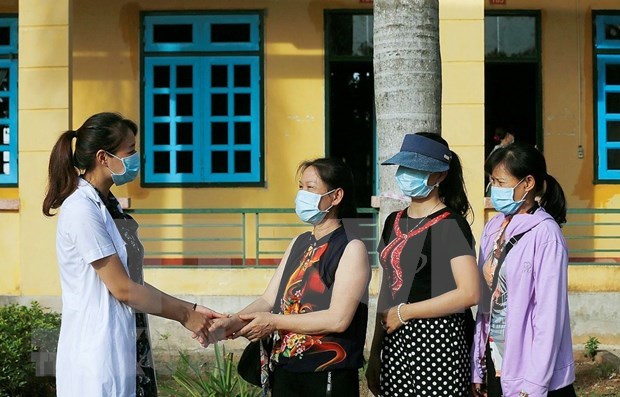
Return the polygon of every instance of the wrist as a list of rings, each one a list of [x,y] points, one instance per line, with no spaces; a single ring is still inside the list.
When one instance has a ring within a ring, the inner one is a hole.
[[[416,318],[415,311],[415,304],[405,304],[401,309],[401,313],[405,321],[409,321],[414,319]]]
[[[406,310],[409,305],[408,305],[404,303],[400,303],[397,307],[397,316],[401,324],[404,325],[408,322],[409,318],[407,314],[407,310]]]
[[[193,304],[194,303],[187,303],[182,306],[181,317],[178,321],[183,325],[184,325],[188,323],[194,311],[192,308]]]
[[[245,323],[245,321],[241,319],[238,313],[231,313],[233,314],[229,314],[229,318],[232,324],[237,325],[244,325]]]
[[[269,316],[269,323],[273,328],[274,330],[278,330],[279,328],[279,320],[281,316],[276,315],[272,313],[270,313]]]

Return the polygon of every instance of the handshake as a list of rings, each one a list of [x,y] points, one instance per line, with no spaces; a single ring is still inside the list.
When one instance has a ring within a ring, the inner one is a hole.
[[[259,312],[243,314],[223,314],[210,309],[201,305],[195,305],[194,310],[190,312],[183,326],[192,332],[192,338],[196,339],[203,347],[207,347],[210,343],[214,343],[226,339],[235,339],[239,337],[244,337],[251,341],[259,340],[274,332],[276,328],[275,323],[276,315],[268,312]]]

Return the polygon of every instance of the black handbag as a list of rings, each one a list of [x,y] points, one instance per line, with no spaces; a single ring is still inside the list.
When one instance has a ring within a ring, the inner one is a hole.
[[[257,386],[261,386],[261,351],[260,345],[261,341],[251,342],[246,346],[241,355],[237,368],[238,372],[242,379],[249,383]]]

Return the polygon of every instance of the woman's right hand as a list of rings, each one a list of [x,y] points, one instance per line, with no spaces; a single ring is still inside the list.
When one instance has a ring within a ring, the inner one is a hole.
[[[472,388],[473,396],[476,397],[487,397],[486,385],[484,384],[478,383],[474,383],[473,385],[472,383]]]
[[[370,391],[375,397],[378,397],[380,394],[380,356],[377,352],[373,354],[372,351],[369,359],[368,364],[365,375],[367,380],[367,384]]]

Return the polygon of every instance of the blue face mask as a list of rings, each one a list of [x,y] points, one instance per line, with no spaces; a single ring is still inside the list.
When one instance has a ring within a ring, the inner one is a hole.
[[[514,189],[526,178],[524,178],[511,188],[499,187],[491,186],[491,200],[494,208],[498,211],[506,215],[511,215],[517,212],[520,207],[524,202],[528,192],[527,191],[520,201],[516,201],[513,199],[514,195]]]
[[[426,198],[437,185],[429,186],[427,185],[431,172],[414,170],[404,167],[399,167],[395,175],[397,183],[404,195],[414,198]]]
[[[322,195],[304,190],[299,190],[295,200],[295,210],[297,215],[303,222],[315,225],[319,224],[322,221],[333,205],[325,210],[319,210],[319,204],[322,197],[335,191],[337,189],[334,189]]]
[[[137,176],[140,170],[140,162],[139,153],[137,152],[122,159],[110,153],[106,153],[118,159],[123,163],[124,167],[124,172],[119,174],[114,173],[110,168],[112,175],[112,179],[115,185],[119,186],[125,184],[134,180]]]

